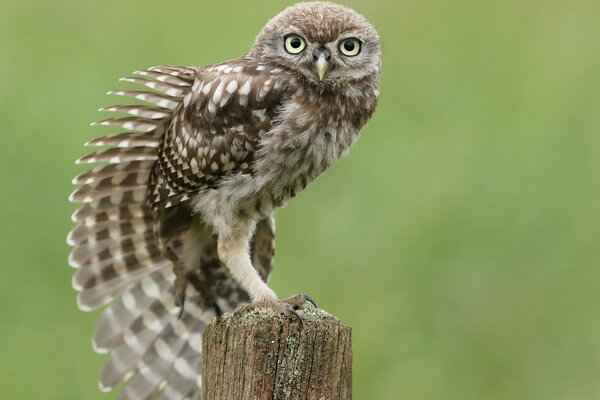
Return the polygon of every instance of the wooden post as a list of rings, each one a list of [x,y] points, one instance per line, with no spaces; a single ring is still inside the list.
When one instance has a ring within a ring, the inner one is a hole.
[[[352,396],[352,365],[351,329],[329,314],[307,303],[298,311],[303,320],[302,326],[295,318],[269,309],[257,309],[243,313],[234,320],[228,315],[211,323],[203,334],[203,353],[202,400],[350,400]]]

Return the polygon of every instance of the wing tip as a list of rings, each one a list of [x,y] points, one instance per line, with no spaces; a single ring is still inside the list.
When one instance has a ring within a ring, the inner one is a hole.
[[[111,391],[113,387],[112,386],[108,386],[104,384],[100,379],[98,382],[98,384],[99,390],[106,393]]]
[[[75,250],[71,251],[68,257],[68,265],[73,268],[77,269],[81,267],[81,263],[75,259]],[[78,289],[74,287],[77,290],[81,290],[79,289]]]
[[[93,308],[86,304],[85,304],[81,298],[81,291],[76,298],[77,306],[81,311],[88,312],[93,311]],[[73,286],[74,287],[75,287],[74,283]]]
[[[109,349],[101,345],[97,342],[95,337],[93,337],[91,342],[93,350],[97,353],[100,354],[104,354],[108,353]]]
[[[78,203],[79,201],[77,200],[78,192],[80,192],[80,190],[79,188],[70,193],[70,194],[68,198],[69,202],[74,203]]]
[[[75,246],[76,244],[76,242],[74,236],[74,230],[76,229],[72,229],[67,236],[66,241],[66,243],[70,246]]]
[[[73,289],[79,292],[83,291],[83,285],[77,281],[77,274],[74,274],[73,278],[71,280],[71,285]],[[87,311],[91,310],[91,308],[83,303],[81,299],[79,294],[77,297],[77,303],[79,308],[83,310]],[[89,309],[85,310],[84,310],[84,307]]]

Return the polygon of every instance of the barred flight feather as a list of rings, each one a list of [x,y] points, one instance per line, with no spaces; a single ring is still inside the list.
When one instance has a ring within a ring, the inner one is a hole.
[[[121,192],[113,192],[103,197],[94,200],[89,203],[98,210],[108,210],[118,206],[134,204],[135,205],[143,204],[146,197],[146,190],[142,189],[130,189],[132,190]]]
[[[170,110],[164,108],[147,106],[141,105],[113,105],[115,106],[104,107],[99,109],[99,111],[104,112],[120,112],[128,114],[153,120],[166,118],[170,116]]]
[[[208,319],[212,318],[214,312],[194,308],[193,301],[200,302],[200,297],[193,287],[188,288],[190,305],[183,319],[177,320],[178,309],[174,300],[172,263],[164,257],[156,241],[153,212],[146,202],[146,194],[150,172],[158,158],[157,149],[166,126],[170,123],[173,111],[191,89],[196,73],[195,69],[165,66],[136,72],[137,77],[121,79],[126,82],[142,85],[156,91],[118,90],[109,93],[135,98],[151,105],[116,105],[100,109],[105,112],[129,114],[130,116],[107,118],[92,125],[120,127],[131,131],[107,135],[88,141],[86,146],[108,146],[109,148],[93,152],[79,159],[77,164],[110,163],[89,169],[73,179],[74,184],[81,185],[70,196],[70,201],[87,203],[73,213],[72,220],[77,223],[70,233],[67,240],[74,248],[69,257],[70,265],[78,269],[73,278],[73,285],[79,292],[77,299],[79,307],[84,310],[92,310],[114,300],[104,312],[93,338],[93,348],[99,352],[111,352],[100,379],[102,389],[109,389],[135,375],[120,397],[127,399],[148,398],[160,394],[167,382],[179,381],[185,392],[197,392],[196,382],[176,371],[174,364],[182,357],[193,357],[194,375],[199,375],[199,349],[189,349],[200,345],[198,339]]]
[[[134,219],[141,219],[150,214],[148,206],[135,204],[127,205],[123,205],[107,210],[99,210],[92,205],[88,203],[77,210],[72,216],[72,222],[81,223],[85,225],[93,225],[97,223],[111,221],[122,221]]]
[[[159,386],[168,376],[173,369],[173,365],[177,360],[185,349],[190,343],[190,336],[194,335],[194,332],[201,332],[204,328],[204,323],[186,314],[183,319],[179,320],[175,318],[171,319],[165,330],[155,339],[153,343],[137,365],[138,373],[127,386],[124,391],[122,398],[127,399],[145,399],[158,392]]]
[[[169,96],[180,97],[184,95],[187,91],[187,86],[176,85],[165,82],[158,81],[153,79],[134,77],[129,77],[127,78],[121,78],[120,81],[139,84],[162,92]]]
[[[135,161],[151,160],[153,161],[157,159],[156,149],[144,146],[136,146],[138,147],[124,148],[111,148],[104,150],[96,151],[82,157],[75,162],[78,164],[87,164],[101,162],[117,163]]]
[[[196,393],[196,387],[201,387],[201,376],[199,375],[192,379],[181,373],[174,367],[164,382],[164,387],[161,393],[157,398],[163,400],[184,399],[191,398],[195,393],[198,397],[200,393]],[[187,346],[180,355],[179,359],[187,360],[190,370],[195,371],[200,368],[202,360],[202,355],[198,350],[199,348],[195,346]]]
[[[69,245],[76,245],[90,239],[100,240],[105,239],[110,239],[115,240],[119,238],[154,230],[150,224],[153,220],[151,215],[147,215],[142,219],[135,219],[123,221],[118,221],[114,222],[110,221],[101,222],[90,226],[80,223],[71,231],[67,239]]]
[[[103,181],[96,184],[84,185],[77,189],[70,195],[69,200],[75,202],[90,203],[97,199],[100,199],[113,194],[121,192],[127,192],[138,189],[144,189],[145,185],[134,182],[111,183],[110,181]]]
[[[174,85],[186,87],[190,86],[193,82],[193,78],[187,78],[183,79],[183,78],[168,74],[161,73],[153,70],[149,70],[145,71],[135,71],[134,73],[137,75],[148,77],[160,82],[165,82]]]
[[[109,281],[100,282],[95,286],[91,288],[81,290],[77,298],[77,303],[80,309],[87,311],[93,310],[106,304],[112,300],[117,296],[121,295],[128,287],[149,273],[164,268],[170,267],[170,262],[164,260],[159,263],[144,265],[142,269],[137,269],[125,275]]]
[[[174,275],[170,269],[162,269],[151,274],[143,278],[131,286],[105,310],[98,325],[94,334],[92,343],[96,352],[106,352],[116,347],[122,343],[124,339],[124,333],[127,328],[132,325],[133,321],[146,311],[155,300],[154,291],[146,288],[153,287],[162,293],[166,293],[172,285],[174,279]]]
[[[173,301],[172,290],[164,293],[160,297],[151,304],[150,307],[146,310],[132,322],[131,326],[126,329],[123,335],[123,340],[117,347],[112,350],[101,374],[100,383],[103,387],[108,388],[113,387],[124,381],[130,373],[135,371],[138,363],[157,337],[167,328],[170,321],[177,318],[177,309]]]
[[[100,179],[117,176],[121,173],[127,173],[132,172],[145,173],[149,174],[152,167],[154,165],[154,161],[134,161],[132,162],[125,162],[117,164],[111,164],[92,168],[92,169],[82,172],[73,179],[72,183],[76,185],[90,183]]]
[[[116,240],[108,240],[103,242],[90,245],[79,245],[71,252],[69,260],[70,264],[75,268],[79,268],[99,261],[104,258],[119,254],[126,254],[131,252],[135,249],[142,248],[146,246],[157,246],[150,241],[153,237],[153,233],[148,233],[130,236]]]
[[[165,95],[161,95],[144,91],[122,90],[116,90],[114,91],[110,91],[106,94],[111,95],[116,95],[130,97],[146,102],[154,104],[160,107],[166,108],[172,110],[176,108],[179,103],[178,98],[171,96]]]
[[[162,120],[155,120],[141,117],[129,116],[125,117],[119,117],[109,118],[99,121],[95,122],[90,125],[95,126],[109,126],[120,127],[131,131],[135,131],[143,133],[154,131],[162,125]]]
[[[154,131],[150,133],[141,133],[137,134],[127,133],[113,134],[88,141],[85,145],[89,147],[94,146],[105,146],[124,147],[137,146],[158,147],[159,141]]]

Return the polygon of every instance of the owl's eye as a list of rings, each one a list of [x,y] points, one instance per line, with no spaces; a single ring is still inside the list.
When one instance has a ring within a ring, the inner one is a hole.
[[[361,43],[358,39],[354,38],[350,38],[342,41],[341,42],[339,46],[341,53],[349,57],[355,56],[360,53],[361,47]]]
[[[286,51],[291,54],[298,54],[304,50],[306,46],[304,39],[297,35],[289,35],[285,37],[284,46]]]

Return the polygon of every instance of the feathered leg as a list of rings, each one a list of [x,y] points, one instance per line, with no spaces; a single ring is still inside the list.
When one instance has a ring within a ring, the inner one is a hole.
[[[250,297],[252,302],[277,302],[277,297],[275,293],[261,278],[257,270],[253,267],[250,256],[250,244],[255,228],[256,222],[251,220],[238,221],[236,224],[217,224],[218,238],[218,255],[222,262],[226,265],[234,279],[241,285]],[[228,227],[234,226],[233,230]]]
[[[302,319],[296,311],[306,302],[316,305],[309,296],[299,295],[283,301],[279,301],[275,293],[261,278],[258,272],[252,264],[250,252],[250,245],[256,223],[252,221],[236,221],[236,224],[229,224],[224,226],[235,226],[236,230],[223,229],[219,232],[218,247],[218,253],[221,260],[227,267],[233,277],[249,295],[252,303],[239,305],[233,312],[234,316],[244,311],[254,308],[272,308],[292,315],[302,323]]]

